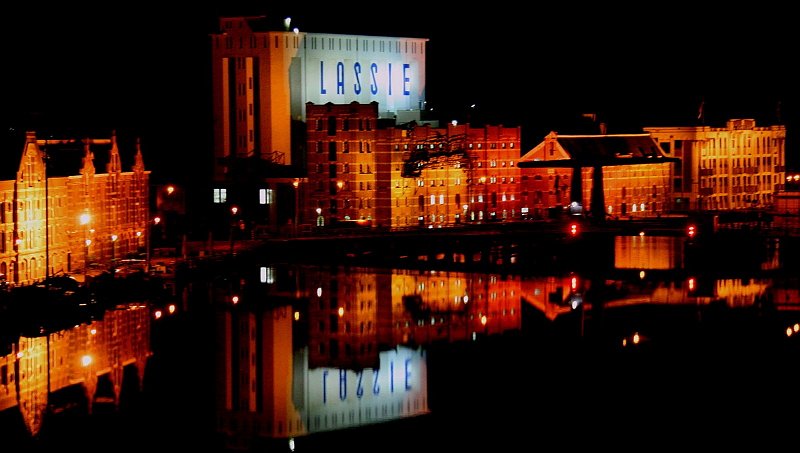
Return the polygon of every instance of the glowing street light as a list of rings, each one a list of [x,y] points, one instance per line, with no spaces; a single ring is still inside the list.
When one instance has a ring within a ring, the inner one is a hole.
[[[231,215],[230,238],[230,253],[232,256],[235,252],[235,244],[234,231],[236,224],[236,216],[239,210],[239,208],[235,205],[231,207]]]
[[[84,255],[84,280],[85,282],[88,276],[89,252],[89,247],[91,243],[91,240],[87,238],[87,233],[88,225],[92,219],[90,215],[87,210],[79,216],[79,222],[83,229]]]
[[[299,179],[295,179],[292,183],[294,188],[295,196],[294,216],[294,220],[293,227],[295,236],[297,235],[297,231],[299,219],[299,189],[300,183]]]
[[[116,234],[112,234],[110,238],[111,238],[112,246],[112,252],[111,256],[112,266],[115,261],[115,256],[116,242],[118,239],[118,235]]]

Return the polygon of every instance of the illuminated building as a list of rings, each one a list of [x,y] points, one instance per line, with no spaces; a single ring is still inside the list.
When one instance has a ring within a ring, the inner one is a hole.
[[[602,219],[608,216],[628,216],[633,217],[654,216],[667,211],[671,185],[672,166],[676,159],[666,157],[654,140],[647,134],[601,135],[561,135],[551,132],[543,141],[519,159],[519,166],[523,168],[523,207],[537,217],[550,208],[570,206],[571,214],[584,214],[588,212],[595,218]],[[576,171],[581,175],[575,179]]]
[[[268,31],[264,17],[220,18],[220,32],[211,36],[215,142],[215,156],[220,163],[231,157],[239,158],[255,156],[287,165],[292,164],[305,143],[292,141],[293,121],[305,121],[305,106],[307,102],[344,104],[352,102],[379,102],[382,118],[407,117],[411,119],[417,118],[425,97],[425,60],[427,39],[310,33],[292,30]],[[215,172],[218,180],[229,168],[222,164]]]
[[[309,33],[292,29],[290,21],[278,30],[270,30],[264,17],[220,18],[220,31],[211,35],[214,148],[213,204],[242,206],[241,216],[258,225],[275,229],[293,224],[292,233],[330,225],[339,220],[369,221],[372,226],[392,228],[419,227],[434,228],[468,222],[501,221],[541,218],[568,207],[575,214],[590,214],[596,218],[636,218],[692,210],[758,208],[770,207],[783,187],[785,127],[755,127],[754,120],[730,120],[726,128],[696,127],[645,127],[645,134],[574,136],[552,134],[520,158],[520,128],[450,124],[442,127],[424,122],[426,39]],[[227,208],[217,210],[222,219]]]
[[[425,63],[427,39],[310,33],[298,31],[285,22],[282,30],[270,30],[265,17],[233,17],[220,19],[220,32],[211,35],[213,124],[214,130],[214,204],[233,202],[242,205],[244,215],[275,225],[286,222],[271,205],[278,202],[280,188],[287,189],[288,176],[298,177],[305,167],[305,107],[307,102],[343,104],[379,102],[380,117],[408,121],[418,119],[425,102]],[[264,192],[259,205],[245,205],[251,191]]]
[[[0,181],[0,271],[12,285],[31,284],[53,274],[85,272],[88,262],[110,263],[112,259],[143,250],[147,246],[149,207],[149,170],[145,170],[141,150],[138,143],[130,161],[131,169],[123,172],[123,161],[114,133],[111,138],[74,140],[37,139],[35,132],[26,132],[19,166],[13,178]],[[104,169],[102,173],[95,171],[98,167]]]
[[[308,177],[302,188],[306,204],[300,207],[300,222],[323,226],[334,220],[371,220],[373,225],[396,228],[424,226],[434,228],[462,223],[521,218],[517,197],[520,172],[516,165],[519,156],[520,128],[489,126],[478,128],[451,123],[442,128],[414,122],[397,125],[392,122],[385,126],[379,119],[377,103],[364,104],[354,103],[348,104],[306,105],[308,147]]]
[[[771,207],[775,202],[774,195],[785,190],[785,152],[786,128],[782,125],[757,127],[754,119],[730,119],[724,127],[648,127],[644,128],[659,144],[667,155],[680,159],[681,163],[674,175],[671,210],[676,211],[699,210],[730,210]]]
[[[67,329],[35,337],[20,336],[12,343],[8,354],[0,356],[0,413],[16,409],[20,412],[30,435],[36,436],[42,427],[43,418],[48,407],[55,412],[68,408],[80,407],[90,414],[95,404],[112,404],[117,408],[126,397],[125,392],[138,392],[142,390],[147,362],[152,354],[150,343],[151,314],[149,309],[139,305],[107,311],[102,318]]]

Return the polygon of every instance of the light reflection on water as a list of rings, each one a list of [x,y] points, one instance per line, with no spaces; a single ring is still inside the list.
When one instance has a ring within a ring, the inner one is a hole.
[[[630,397],[627,390],[652,391],[649,385],[665,376],[701,380],[726,377],[732,362],[775,350],[796,355],[800,302],[796,277],[780,272],[727,275],[687,266],[682,237],[628,236],[615,239],[613,268],[594,272],[557,270],[535,274],[303,265],[251,262],[187,284],[179,305],[187,308],[168,315],[154,307],[108,312],[103,318],[49,335],[13,340],[0,358],[0,414],[25,423],[3,425],[0,435],[22,427],[48,450],[75,442],[75,432],[97,437],[97,421],[71,433],[59,425],[72,426],[72,419],[124,418],[126,425],[108,430],[103,438],[131,436],[131,445],[143,448],[151,442],[197,445],[216,449],[257,450],[269,445],[308,451],[314,446],[352,442],[359,434],[325,437],[335,433],[360,433],[352,428],[379,427],[413,419],[418,432],[438,435],[440,445],[464,444],[471,429],[519,432],[519,421],[508,421],[508,414],[532,403],[560,414],[563,402],[597,416],[596,405],[609,403],[605,392],[570,398],[569,386],[593,383],[628,396],[614,396],[615,404],[631,405],[639,398],[665,403],[657,395]],[[551,428],[552,420],[539,412],[527,415]],[[642,366],[657,363],[670,371],[654,374]],[[778,250],[772,250],[765,260],[774,271]],[[388,427],[385,442],[400,442]],[[123,401],[123,387],[138,404]],[[767,363],[761,370],[783,367],[783,363]],[[619,378],[639,375],[643,376],[629,383]]]

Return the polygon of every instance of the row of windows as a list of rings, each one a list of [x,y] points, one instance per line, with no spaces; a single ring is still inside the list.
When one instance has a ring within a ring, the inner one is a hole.
[[[328,171],[331,178],[335,178],[339,172],[337,170],[337,164],[332,164],[328,165],[320,163],[315,164],[315,172],[318,174],[322,174],[326,173],[326,166],[328,167]],[[359,164],[358,174],[371,174],[372,172],[370,165]],[[351,166],[348,162],[341,165],[342,170],[340,174],[348,174],[352,173]]]
[[[358,153],[372,153],[371,142],[365,141],[359,141],[355,142],[347,141],[342,141],[342,153],[350,153],[351,143],[357,143]],[[317,141],[316,146],[316,151],[318,154],[325,152],[325,146],[323,141]],[[329,153],[336,153],[337,149],[336,142],[330,141],[332,142],[328,142],[328,149]],[[333,158],[329,158],[329,160],[336,160],[335,155]]]
[[[311,36],[310,38],[312,51],[320,48],[325,51],[327,42],[327,50],[348,51],[378,52],[383,53],[387,52],[392,53],[409,53],[414,54],[424,52],[424,46],[422,42],[413,41],[393,40],[364,39],[341,37],[321,37]],[[304,38],[304,47],[305,47],[308,37]]]
[[[372,122],[370,118],[343,118],[341,121],[342,127],[341,131],[349,131],[352,129],[356,129],[360,131],[372,131]],[[330,116],[326,119],[315,119],[316,131],[325,131],[327,126],[328,135],[336,135],[338,121],[336,116]]]
[[[446,145],[443,143],[439,143],[437,144],[416,144],[415,147],[417,149],[443,149],[447,146],[452,147],[454,146],[451,144]],[[501,149],[506,149],[506,147],[513,149],[516,147],[514,142],[507,143],[503,142],[499,144]],[[472,144],[474,143],[469,143],[467,148],[472,149],[474,147],[478,149],[482,149],[482,143]],[[409,144],[405,142],[402,146],[402,150],[409,150]],[[402,145],[399,144],[394,144],[394,151],[399,151]],[[490,143],[489,146],[490,149],[497,149],[497,143]],[[508,165],[513,166],[513,162]]]

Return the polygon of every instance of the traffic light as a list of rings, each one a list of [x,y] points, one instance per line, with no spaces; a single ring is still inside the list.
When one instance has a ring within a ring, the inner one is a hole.
[[[697,232],[696,226],[692,224],[687,227],[687,235],[690,239],[695,237]]]
[[[569,228],[568,231],[570,236],[574,237],[578,235],[579,229],[578,224],[575,222],[569,224]]]

